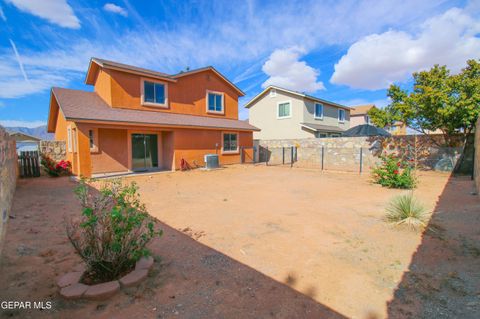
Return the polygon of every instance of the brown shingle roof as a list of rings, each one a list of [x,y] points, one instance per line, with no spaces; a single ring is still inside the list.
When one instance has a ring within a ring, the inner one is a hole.
[[[59,88],[52,88],[52,92],[56,99],[58,104],[67,120],[76,121],[95,121],[108,122],[129,123],[139,125],[145,124],[171,127],[182,126],[204,128],[227,129],[259,131],[259,129],[244,121],[230,119],[198,116],[165,112],[148,111],[116,108],[112,108],[107,104],[94,92],[89,92],[78,90]]]
[[[352,116],[358,115],[362,115],[367,114],[367,112],[371,109],[375,107],[375,105],[373,104],[369,104],[365,105],[362,105],[356,106],[351,109],[350,114]]]

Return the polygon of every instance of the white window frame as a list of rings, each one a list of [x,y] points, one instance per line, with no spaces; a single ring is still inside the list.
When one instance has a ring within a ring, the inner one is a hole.
[[[346,111],[343,109],[338,109],[338,122],[340,123],[344,123],[346,119]],[[344,116],[343,117],[343,121],[340,116],[340,115],[343,111]]]
[[[324,116],[324,104],[320,103],[314,103],[314,118],[318,120],[323,120]],[[321,105],[322,109],[321,116],[317,116],[316,111],[316,107],[317,105]]]
[[[153,106],[163,108],[168,108],[168,83],[163,81],[146,78],[141,78],[141,104],[145,106]],[[157,83],[160,84],[164,85],[165,93],[165,101],[162,105],[162,103],[147,102],[145,100],[145,82]]]
[[[222,154],[238,154],[239,152],[239,134],[238,132],[226,131],[224,132],[222,132],[221,149]],[[227,150],[229,151],[224,150],[224,136],[227,134],[236,135],[237,137],[237,146],[236,150]]]
[[[70,152],[71,153],[73,149],[72,146],[72,129],[70,124],[67,128],[67,142],[68,152]]]
[[[73,153],[77,153],[77,130],[78,129],[74,128],[72,130],[73,149]]]
[[[98,152],[98,129],[96,128],[92,128],[88,130],[89,136],[89,145],[90,143],[90,131],[92,131],[93,135],[93,145],[94,146],[90,145],[90,151],[93,152]]]
[[[272,98],[277,96],[277,94],[276,89],[272,88],[270,90],[269,96]]]
[[[207,113],[220,114],[225,114],[225,96],[223,92],[214,91],[210,90],[207,90],[206,93],[205,101],[206,111]],[[222,106],[222,110],[221,111],[209,110],[209,100],[208,98],[209,94],[221,95]]]
[[[279,119],[287,119],[292,117],[292,101],[290,100],[285,101],[277,102],[276,114],[276,118]],[[287,116],[279,116],[279,108],[281,104],[285,104],[288,103],[289,105],[289,115]]]

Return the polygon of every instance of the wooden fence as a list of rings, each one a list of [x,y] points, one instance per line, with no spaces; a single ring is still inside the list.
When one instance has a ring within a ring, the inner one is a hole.
[[[18,157],[19,171],[21,178],[34,177],[40,177],[40,164],[39,155],[38,151],[22,151]]]

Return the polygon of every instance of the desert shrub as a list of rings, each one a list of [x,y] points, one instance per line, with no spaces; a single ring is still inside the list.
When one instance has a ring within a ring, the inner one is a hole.
[[[416,185],[416,180],[413,167],[412,162],[403,159],[392,154],[384,154],[380,156],[380,162],[372,171],[374,182],[383,186],[391,188],[410,189],[414,188]]]
[[[43,168],[48,175],[52,177],[57,177],[71,174],[71,165],[70,161],[61,160],[58,163],[43,153],[41,156],[41,164]]]
[[[146,211],[145,205],[141,203],[138,192],[138,186],[134,183],[124,185],[118,180],[106,182],[94,195],[86,180],[82,180],[75,192],[83,207],[80,220],[71,220],[67,225],[67,233],[70,241],[87,266],[87,274],[93,281],[102,282],[116,279],[134,267],[136,261],[143,256],[147,256],[151,253],[145,246],[154,238],[161,235],[163,231],[155,231],[154,221]]]
[[[425,209],[421,203],[414,197],[413,193],[409,193],[394,197],[390,202],[386,209],[387,211],[386,219],[390,222],[397,225],[405,225],[413,229],[417,229],[422,228],[426,226],[427,214]]]

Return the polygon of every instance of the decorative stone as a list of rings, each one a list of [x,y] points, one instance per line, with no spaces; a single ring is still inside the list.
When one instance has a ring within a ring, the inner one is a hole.
[[[105,283],[89,286],[87,290],[84,294],[83,296],[88,299],[95,300],[104,300],[109,298],[117,293],[120,289],[120,285],[118,281],[111,281]]]
[[[137,261],[135,268],[135,270],[145,269],[149,270],[153,265],[154,261],[153,257],[149,256],[147,257],[143,257]]]
[[[66,299],[72,300],[79,299],[80,299],[87,290],[89,286],[79,283],[77,283],[72,285],[65,287],[60,290],[60,295]]]
[[[148,269],[137,269],[122,277],[119,281],[123,288],[124,287],[130,287],[136,285],[145,279],[148,275]]]
[[[81,263],[77,265],[72,269],[76,272],[85,272],[86,270],[86,265],[83,263]]]
[[[64,275],[57,279],[57,285],[61,288],[62,288],[78,283],[83,274],[83,272],[79,271],[75,272],[71,272]]]

